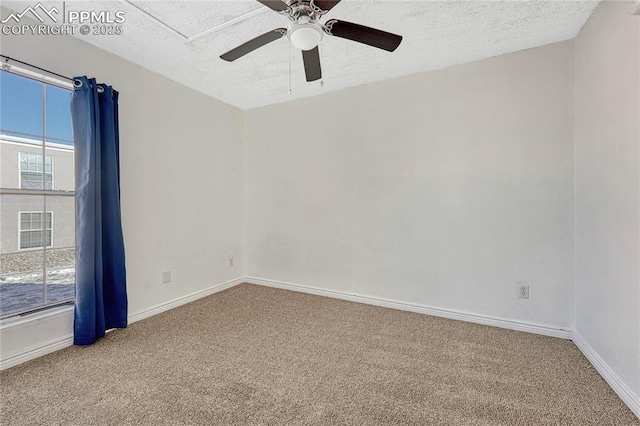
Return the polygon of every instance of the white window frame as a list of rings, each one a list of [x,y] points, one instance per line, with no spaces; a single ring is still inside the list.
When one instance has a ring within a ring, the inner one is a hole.
[[[75,191],[53,190],[55,175],[54,159],[52,159],[52,189],[21,189],[22,182],[19,177],[18,188],[6,188],[0,187],[0,195],[14,195],[43,196],[43,202],[42,209],[19,211],[17,217],[18,221],[17,246],[17,252],[29,252],[33,253],[42,252],[43,256],[42,270],[43,274],[43,287],[45,304],[36,308],[13,312],[0,317],[0,329],[6,324],[14,324],[17,317],[23,317],[22,321],[39,321],[45,317],[56,315],[60,312],[68,312],[73,309],[63,308],[60,306],[75,302],[75,298],[51,303],[47,296],[47,280],[46,271],[48,270],[45,257],[48,250],[54,249],[55,234],[54,229],[55,216],[52,210],[47,209],[47,197],[71,197],[75,199]],[[37,248],[20,249],[20,237],[22,232],[21,219],[21,213],[44,213],[44,228],[45,238],[43,245],[47,243],[46,238],[47,228],[46,223],[47,214],[51,214],[51,245]],[[68,90],[72,93],[74,88],[72,83],[45,75],[13,64],[3,63],[1,67],[3,71],[46,84]],[[46,134],[36,139],[31,139],[36,135],[21,134],[18,138],[26,139],[37,142],[37,147],[42,150],[43,160],[43,173],[45,172],[46,164],[47,149],[58,150],[63,147],[66,152],[69,148],[67,144],[50,143],[46,138]],[[20,170],[20,164],[17,169]]]
[[[47,213],[51,215],[51,245],[25,248],[21,248],[21,240],[22,232],[31,231],[29,230],[23,230],[21,217],[23,213],[38,213],[42,214],[44,210],[30,210],[26,211],[18,211],[18,251],[41,251],[45,248],[54,248],[54,211],[47,211],[44,218],[43,225],[44,223],[44,237],[43,242],[46,243],[46,219]],[[40,229],[42,233],[43,229]]]
[[[43,175],[46,176],[46,157],[51,157],[51,189],[43,188],[40,190],[55,190],[55,155],[45,155],[45,157],[43,160]],[[19,151],[18,156],[18,176],[19,180],[18,187],[20,189],[30,189],[28,188],[22,188],[22,179],[21,160],[22,154],[33,154],[42,157],[42,152]],[[45,178],[44,186],[46,187],[46,180]]]

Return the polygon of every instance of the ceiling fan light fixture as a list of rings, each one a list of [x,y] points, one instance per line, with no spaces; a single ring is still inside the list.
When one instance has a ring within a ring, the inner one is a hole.
[[[288,32],[288,35],[291,42],[295,47],[301,50],[306,51],[313,49],[319,44],[323,37],[324,33],[319,25],[311,23],[299,23],[292,25]]]

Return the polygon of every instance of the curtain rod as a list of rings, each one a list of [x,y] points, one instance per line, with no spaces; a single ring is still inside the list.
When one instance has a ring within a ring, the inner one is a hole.
[[[5,62],[11,61],[24,65],[28,66],[55,76],[74,82],[74,79],[65,76],[45,69],[13,58],[3,55],[0,54],[0,58],[1,56]]]

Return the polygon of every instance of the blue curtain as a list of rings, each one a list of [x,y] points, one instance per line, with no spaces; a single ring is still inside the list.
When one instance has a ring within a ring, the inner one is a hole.
[[[76,296],[74,318],[74,345],[88,345],[105,335],[105,331],[112,328],[123,328],[127,326],[127,301],[124,245],[121,222],[120,200],[118,101],[118,93],[109,86],[96,83],[95,79],[78,77],[74,79],[74,90],[71,102],[71,108],[75,149],[76,196]]]

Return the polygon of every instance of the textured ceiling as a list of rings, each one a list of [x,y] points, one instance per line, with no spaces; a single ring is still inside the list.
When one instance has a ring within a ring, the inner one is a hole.
[[[342,0],[321,22],[334,18],[366,25],[405,36],[403,42],[395,52],[391,53],[340,38],[326,36],[320,46],[324,85],[319,82],[306,83],[300,52],[292,47],[291,78],[292,93],[289,95],[289,69],[290,47],[287,38],[280,39],[232,63],[221,60],[219,55],[260,34],[288,24],[288,19],[267,9],[255,0],[211,1],[133,1],[116,1],[66,2],[67,10],[125,10],[126,16],[122,36],[75,35],[76,37],[199,91],[242,109],[248,109],[411,74],[437,69],[574,38],[597,6],[598,1],[375,1]],[[254,11],[251,17],[192,41],[187,38]],[[24,9],[25,2],[3,1],[3,5],[18,11]],[[62,2],[42,1],[47,6],[55,5],[61,8]],[[173,30],[157,22],[152,16],[163,22]]]

